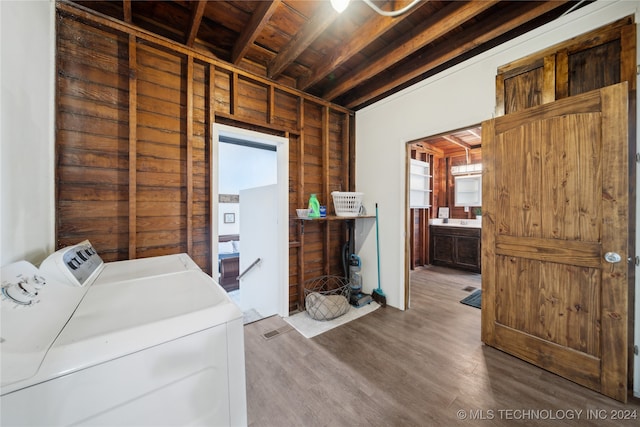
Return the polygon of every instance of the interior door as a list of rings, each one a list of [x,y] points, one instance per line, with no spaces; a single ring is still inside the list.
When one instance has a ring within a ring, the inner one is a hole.
[[[239,285],[240,295],[240,305],[243,312],[254,308],[263,318],[276,314],[278,310],[279,281],[278,260],[279,255],[278,248],[277,218],[278,210],[278,185],[266,186],[240,190],[239,195],[240,202],[239,219],[241,242],[239,266],[241,276]],[[249,267],[259,260],[250,270]]]
[[[482,338],[483,342],[620,401],[627,400],[628,324],[628,124],[627,84],[623,83],[483,122],[483,194],[482,269]]]

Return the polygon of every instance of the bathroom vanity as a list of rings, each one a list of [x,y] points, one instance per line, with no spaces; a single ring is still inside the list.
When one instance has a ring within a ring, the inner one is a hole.
[[[437,265],[466,270],[479,273],[481,272],[481,220],[473,220],[450,219],[445,224],[442,219],[430,219],[430,264]]]

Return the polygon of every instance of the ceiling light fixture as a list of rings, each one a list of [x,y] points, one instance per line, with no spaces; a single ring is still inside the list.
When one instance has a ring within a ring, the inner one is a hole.
[[[480,174],[482,171],[482,163],[478,163],[474,164],[470,164],[454,166],[451,167],[451,171],[452,175],[473,174]]]
[[[377,6],[370,0],[363,0],[366,4],[379,14],[385,16],[392,17],[396,17],[408,11],[422,0],[414,0],[408,5],[403,8],[393,11],[386,11],[381,9]],[[330,0],[333,7],[338,13],[342,13],[347,7],[350,1],[351,0]]]
[[[348,5],[350,0],[331,0],[331,4],[334,9],[339,13],[341,13],[346,9]]]

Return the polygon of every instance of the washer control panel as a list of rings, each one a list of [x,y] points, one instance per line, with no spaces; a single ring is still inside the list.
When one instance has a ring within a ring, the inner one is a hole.
[[[75,286],[85,286],[93,282],[102,269],[104,264],[101,258],[88,240],[86,240],[75,245],[66,247],[55,252],[45,259],[39,268],[42,274],[49,279]]]

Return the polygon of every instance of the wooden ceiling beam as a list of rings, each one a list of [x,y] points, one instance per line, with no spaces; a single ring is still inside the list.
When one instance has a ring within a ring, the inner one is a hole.
[[[267,69],[267,76],[272,79],[278,76],[320,35],[332,24],[339,15],[333,8],[329,2],[322,2],[319,8],[313,16],[302,29],[295,34],[290,41],[269,63]]]
[[[231,62],[236,65],[240,62],[252,44],[269,21],[272,15],[280,4],[282,0],[273,0],[269,1],[263,1],[259,2],[249,21],[233,46],[231,57]]]
[[[473,147],[469,144],[459,138],[452,135],[443,135],[442,138],[448,141],[465,149],[466,150],[472,149]]]
[[[123,0],[123,17],[125,22],[129,24],[133,23],[132,22],[132,15],[131,0]]]
[[[433,15],[431,19],[388,46],[375,58],[363,64],[351,73],[347,74],[341,82],[335,85],[323,94],[323,99],[332,100],[385,70],[426,45],[438,39],[499,2],[495,0],[487,1],[475,1],[462,3],[458,2],[453,2]]]
[[[188,30],[185,43],[188,47],[192,47],[198,32],[202,19],[207,2],[206,0],[199,0],[192,9],[189,32]]]
[[[297,86],[299,90],[304,90],[322,79],[329,74],[335,69],[373,42],[383,34],[398,24],[428,2],[423,2],[406,13],[396,18],[383,16],[376,14],[358,29],[358,36],[352,38],[343,44],[334,51],[324,60],[311,69],[310,74],[299,79]],[[401,0],[394,8],[401,9],[408,5],[413,0]]]
[[[472,129],[467,129],[467,132],[474,136],[475,138],[480,139],[481,139],[481,133],[479,132],[480,128],[470,128]]]
[[[500,36],[565,4],[567,0],[562,1],[536,2],[536,6],[524,13],[520,8],[509,17],[505,16],[496,27],[490,28],[485,25],[480,25],[468,30],[462,39],[462,43],[457,47],[449,45],[438,46],[431,52],[432,58],[425,63],[423,58],[408,63],[388,77],[383,84],[376,87],[368,87],[359,95],[349,99],[350,100],[343,105],[348,108],[355,108],[413,79],[418,77],[451,60],[483,44]]]
[[[443,150],[439,148],[434,146],[427,142],[419,142],[411,144],[412,148],[412,149],[416,149],[418,151],[442,157],[443,155],[444,157],[444,152]]]

